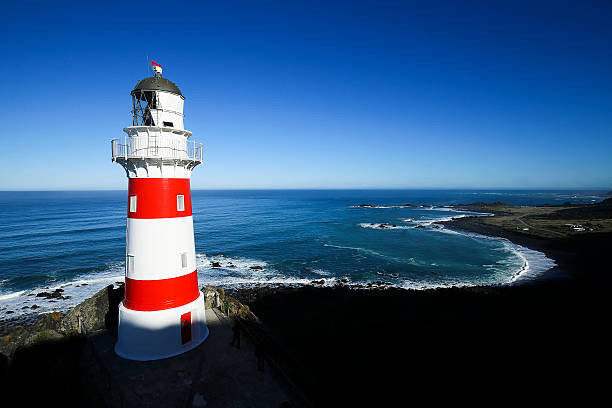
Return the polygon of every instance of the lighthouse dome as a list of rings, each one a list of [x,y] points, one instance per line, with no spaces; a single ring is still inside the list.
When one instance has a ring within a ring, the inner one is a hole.
[[[145,78],[139,81],[131,93],[133,94],[141,92],[138,91],[163,91],[173,93],[179,95],[184,98],[178,86],[171,81],[159,75],[154,76]]]

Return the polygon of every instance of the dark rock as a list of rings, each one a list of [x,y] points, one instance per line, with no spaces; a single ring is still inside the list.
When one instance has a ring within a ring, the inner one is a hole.
[[[31,306],[31,309],[35,310],[33,309],[37,309],[41,306],[39,306],[35,304]]]
[[[54,312],[45,314],[33,324],[30,328],[30,332],[34,334],[47,330],[55,330],[58,328],[61,315],[59,312]]]
[[[63,299],[62,295],[63,289],[56,289],[55,291],[51,292],[41,292],[36,295],[36,297],[43,297],[47,299]]]
[[[26,306],[22,307],[22,311],[24,309],[29,309],[29,306]]]
[[[381,281],[374,281],[376,282],[372,282],[368,283],[368,287],[379,286],[385,286],[392,285],[392,283]]]
[[[75,307],[62,318],[60,322],[59,329],[64,332],[72,332],[85,333],[98,330],[107,329],[115,330],[118,317],[118,305],[123,297],[123,288],[114,289],[113,285],[109,285],[90,298],[84,301]]]
[[[211,261],[211,266],[214,268],[220,268],[221,266],[221,264],[219,262]]]
[[[322,279],[320,280],[314,280],[310,282],[313,283],[311,284],[322,285],[326,282]]]
[[[230,263],[227,264],[227,267],[231,268],[235,268],[237,266],[235,265],[230,262]]]
[[[370,204],[361,204],[357,206],[360,207],[371,208],[375,206],[371,204]]]
[[[253,266],[249,267],[249,269],[254,270],[261,270],[264,268],[261,266],[255,265],[257,266]]]
[[[63,339],[63,335],[52,329],[48,329],[38,332],[36,332],[29,337],[25,340],[24,345],[29,346],[39,343],[46,343]]]
[[[13,311],[9,311],[11,310],[7,311],[6,310],[5,314],[12,314],[15,312]]]

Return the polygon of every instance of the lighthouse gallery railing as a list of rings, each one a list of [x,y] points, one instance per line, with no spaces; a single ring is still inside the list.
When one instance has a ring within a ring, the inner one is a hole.
[[[129,158],[153,158],[190,160],[198,162],[203,162],[203,147],[202,143],[191,141],[186,141],[177,145],[160,145],[146,142],[143,146],[142,142],[136,147],[130,145],[128,137],[121,139],[111,139],[112,157],[113,162],[118,158],[128,159]]]

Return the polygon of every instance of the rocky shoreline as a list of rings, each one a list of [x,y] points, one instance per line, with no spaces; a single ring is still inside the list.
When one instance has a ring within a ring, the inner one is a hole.
[[[525,285],[408,290],[373,284],[361,291],[340,280],[334,287],[324,287],[319,280],[304,286],[263,286],[246,289],[227,289],[203,288],[207,308],[215,307],[225,311],[227,315],[241,318],[266,340],[279,367],[316,406],[359,404],[372,397],[377,403],[402,396],[407,384],[432,396],[432,402],[450,402],[477,382],[480,398],[495,398],[500,388],[516,382],[516,373],[521,372],[521,382],[540,384],[535,395],[550,401],[552,390],[540,385],[543,378],[563,388],[584,392],[586,386],[600,383],[586,365],[604,351],[603,334],[609,277],[606,258],[607,243],[612,241],[612,233],[591,233],[551,239],[485,223],[482,217],[466,217],[440,223],[445,227],[508,239],[516,244],[541,251],[558,264],[544,279]],[[34,323],[6,325],[0,332],[0,362],[5,384],[17,378],[25,378],[43,362],[56,370],[77,373],[82,362],[75,350],[84,348],[88,338],[100,332],[116,330],[116,307],[123,295],[122,288],[110,286],[62,316],[59,312],[47,314]],[[527,396],[519,389],[512,394],[519,400]],[[575,368],[584,374],[579,380],[573,375]],[[61,380],[77,381],[73,375],[67,374]],[[51,292],[47,296],[60,297],[62,292]],[[477,369],[467,377],[465,370]],[[56,381],[48,379],[53,386],[60,387]]]

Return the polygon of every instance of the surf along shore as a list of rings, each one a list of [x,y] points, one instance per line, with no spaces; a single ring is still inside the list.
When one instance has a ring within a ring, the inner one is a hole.
[[[228,302],[236,311],[231,316],[241,318],[246,329],[257,320],[257,338],[264,343],[269,357],[287,380],[305,397],[300,403],[321,406],[374,403],[380,405],[400,397],[405,404],[426,398],[428,403],[465,401],[478,404],[500,401],[533,402],[578,399],[583,404],[603,390],[604,377],[597,376],[602,357],[607,354],[604,339],[609,295],[608,250],[612,237],[612,199],[597,204],[531,207],[515,207],[500,203],[459,205],[455,209],[495,214],[491,217],[465,217],[445,222],[444,227],[509,239],[513,243],[543,252],[558,264],[541,279],[518,285],[413,290],[375,287],[368,290],[357,290],[340,282],[335,287],[321,287],[316,284],[297,287],[262,287],[228,290]],[[82,402],[83,394],[62,392],[65,386],[81,386],[83,373],[88,373],[88,390],[97,378],[90,369],[83,371],[82,351],[89,343],[81,329],[87,318],[75,319],[74,308],[68,315],[48,314],[38,321],[41,331],[22,352],[22,365],[12,365],[7,357],[3,369],[3,385],[31,380],[49,401]],[[122,295],[109,288],[102,315],[90,318],[97,330],[112,334],[114,325],[112,309]],[[58,329],[66,326],[72,334],[58,343]],[[68,370],[64,377],[49,370],[50,365]],[[26,350],[34,350],[31,358],[23,357]],[[15,340],[4,336],[0,340],[8,344]],[[36,370],[47,373],[41,377]]]

